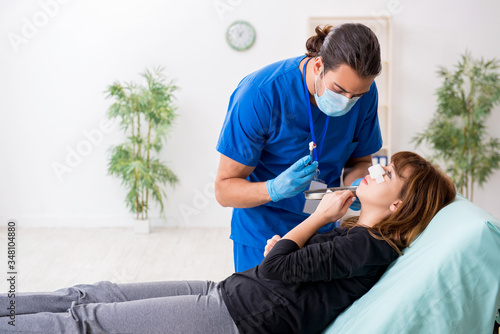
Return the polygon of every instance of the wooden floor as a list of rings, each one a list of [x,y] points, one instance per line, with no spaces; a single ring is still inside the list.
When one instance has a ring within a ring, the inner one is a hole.
[[[103,279],[119,283],[188,279],[212,280],[219,281],[233,273],[232,243],[229,237],[229,228],[153,228],[150,234],[144,235],[134,234],[131,228],[18,228],[16,249],[17,291],[48,291],[83,283],[94,283]],[[1,277],[7,276],[7,249],[6,228],[2,227],[0,231],[0,267],[4,273]],[[7,283],[5,279],[0,279],[0,292],[7,291]]]

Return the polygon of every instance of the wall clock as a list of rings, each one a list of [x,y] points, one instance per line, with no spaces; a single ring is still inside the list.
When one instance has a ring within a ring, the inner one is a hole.
[[[245,21],[236,21],[227,28],[226,34],[226,39],[229,45],[234,49],[238,51],[243,51],[249,49],[254,43],[256,34],[254,29],[252,25]]]

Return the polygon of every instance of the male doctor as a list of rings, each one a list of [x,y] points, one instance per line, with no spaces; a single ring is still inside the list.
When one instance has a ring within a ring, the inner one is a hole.
[[[367,27],[361,24],[346,24],[333,28],[329,26],[316,28],[316,35],[308,39],[306,46],[308,51],[305,55],[280,61],[267,66],[249,75],[242,80],[231,96],[227,113],[216,149],[221,153],[219,167],[215,183],[216,200],[224,207],[233,207],[231,226],[235,267],[236,273],[257,266],[262,261],[266,241],[275,235],[283,235],[309,216],[304,211],[305,200],[303,192],[308,189],[313,179],[327,187],[340,186],[342,171],[345,185],[359,185],[358,179],[368,174],[368,167],[372,164],[371,155],[383,147],[377,114],[378,94],[374,80],[381,70],[380,46],[374,33]],[[312,140],[317,145],[312,162],[309,154],[309,144]],[[331,230],[334,226],[330,224],[321,231]]]

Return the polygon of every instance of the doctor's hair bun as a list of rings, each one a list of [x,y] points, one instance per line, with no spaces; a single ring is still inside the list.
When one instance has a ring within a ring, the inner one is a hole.
[[[307,48],[306,56],[309,57],[314,57],[318,56],[319,52],[324,41],[327,36],[333,27],[331,25],[327,25],[322,28],[319,26],[316,27],[315,30],[316,35],[309,38],[306,42],[306,50]]]
[[[312,57],[321,57],[323,61],[325,71],[334,70],[345,63],[352,68],[360,78],[376,77],[380,73],[382,68],[380,46],[377,38],[371,29],[364,25],[359,23],[346,23],[334,27],[327,25],[322,28],[318,25],[315,29],[316,35],[309,38],[306,43],[307,52],[305,56]]]

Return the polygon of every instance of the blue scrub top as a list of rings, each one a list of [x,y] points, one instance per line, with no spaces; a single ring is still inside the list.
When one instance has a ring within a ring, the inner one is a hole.
[[[249,75],[242,80],[230,98],[228,110],[216,148],[218,152],[246,166],[255,166],[254,172],[246,179],[252,182],[258,182],[273,179],[301,158],[309,154],[309,144],[311,137],[306,103],[311,103],[305,96],[303,82],[299,62],[306,57],[304,55],[271,64]],[[319,178],[325,181],[329,187],[339,186],[342,170],[348,159],[366,156],[377,152],[382,146],[382,142],[377,113],[378,95],[376,86],[373,82],[369,92],[363,95],[346,115],[330,119],[321,154],[318,158],[320,174]],[[282,236],[310,215],[303,213],[305,199],[303,193],[294,197],[252,208],[240,209],[234,207],[231,224],[231,239],[241,244],[263,249],[267,240],[276,234]],[[315,105],[311,104],[315,138],[320,138],[327,116]]]

